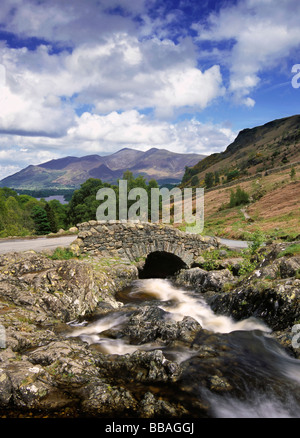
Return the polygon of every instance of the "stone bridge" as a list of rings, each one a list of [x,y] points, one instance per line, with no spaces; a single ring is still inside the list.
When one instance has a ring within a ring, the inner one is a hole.
[[[78,225],[79,231],[78,237],[71,247],[75,251],[81,253],[89,253],[93,255],[100,255],[104,257],[117,257],[131,261],[150,260],[152,264],[156,264],[158,270],[169,265],[174,267],[168,272],[171,276],[173,270],[191,267],[193,263],[201,254],[204,250],[211,249],[215,249],[219,247],[219,242],[216,238],[183,232],[169,225],[138,222],[128,222],[112,221],[104,223],[100,221],[90,221]]]

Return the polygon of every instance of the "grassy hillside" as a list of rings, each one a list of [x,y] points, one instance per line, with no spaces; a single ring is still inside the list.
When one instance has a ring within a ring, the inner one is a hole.
[[[204,234],[212,235],[216,235],[220,237],[242,239],[248,239],[255,231],[260,230],[265,234],[267,238],[292,240],[300,235],[300,165],[294,167],[295,171],[295,175],[291,177],[291,169],[287,169],[240,183],[235,184],[230,187],[218,188],[211,190],[205,192],[205,225]],[[250,197],[250,202],[245,205],[241,205],[230,208],[229,204],[231,192],[236,190],[237,186],[243,189]]]
[[[193,167],[186,169],[182,182],[182,186],[199,186],[207,188],[249,176],[254,175],[259,172],[264,172],[275,167],[279,167],[289,163],[295,163],[300,161],[300,114],[290,117],[273,121],[261,126],[241,131],[233,143],[228,146],[224,152],[212,154],[199,162]]]
[[[224,152],[212,154],[199,162],[193,167],[187,168],[180,187],[205,187],[205,223],[204,234],[228,238],[247,239],[257,231],[263,232],[267,238],[275,239],[279,238],[292,240],[300,235],[300,114],[290,117],[273,121],[264,125],[241,131],[233,143],[228,146]],[[231,199],[236,197],[239,189],[240,202],[235,206]]]

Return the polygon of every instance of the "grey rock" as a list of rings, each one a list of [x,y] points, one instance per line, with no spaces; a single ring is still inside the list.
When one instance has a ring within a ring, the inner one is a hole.
[[[266,363],[255,343],[260,334],[240,331],[224,334],[206,331],[191,317],[187,316],[180,321],[173,320],[168,312],[152,303],[136,308],[134,304],[122,307],[114,294],[137,278],[138,268],[127,260],[87,257],[81,260],[52,260],[45,255],[31,253],[0,256],[0,323],[6,330],[6,348],[0,350],[0,407],[25,413],[29,411],[50,414],[68,408],[74,409],[80,416],[161,417],[174,418],[208,416],[209,405],[198,388],[216,395],[227,394],[232,397],[244,396],[245,380],[250,387],[257,388],[257,370],[272,366],[272,360]],[[274,249],[274,255],[266,257],[256,271],[249,277],[237,280],[224,265],[222,270],[207,271],[200,268],[182,270],[176,278],[177,283],[192,287],[201,293],[216,313],[230,315],[237,320],[253,316],[263,320],[275,331],[273,335],[291,352],[291,328],[300,318],[300,280],[295,277],[299,267],[299,257],[278,258]],[[89,345],[79,339],[67,336],[72,328],[65,322],[89,317],[96,309],[99,316],[116,310],[129,316],[124,323],[102,334],[129,343],[136,351],[123,355],[105,354],[94,345]],[[281,393],[286,389],[276,387],[276,380],[268,378],[263,384]],[[255,367],[248,361],[249,350],[253,350]],[[223,293],[226,282],[233,286],[230,292]],[[115,222],[114,233],[124,228]],[[149,226],[140,224],[140,231],[145,232]],[[87,223],[85,232],[91,232],[91,224]],[[96,233],[99,223],[92,223]],[[276,342],[268,338],[262,342]]]
[[[177,322],[171,319],[169,313],[156,306],[143,306],[143,307],[133,312],[121,329],[113,336],[120,338],[126,338],[128,343],[135,345],[139,345],[154,342],[160,342],[162,346],[165,342],[169,342],[175,340],[192,340],[194,333],[201,328],[200,324],[191,317],[186,317],[181,321]]]
[[[210,291],[221,292],[225,284],[234,282],[235,279],[231,272],[227,269],[207,271],[198,267],[188,269],[179,271],[181,272],[175,277],[175,282],[183,286],[189,286],[193,287],[196,291],[204,293]]]
[[[282,330],[295,324],[300,318],[300,280],[295,278],[278,278],[280,271],[279,267],[283,265],[281,260],[280,262],[257,270],[250,277],[246,279],[236,288],[229,293],[216,295],[209,298],[209,304],[215,312],[230,315],[238,320],[253,316],[262,320],[273,330]],[[289,271],[284,270],[284,274],[293,272],[290,264],[284,265],[289,267]]]
[[[232,282],[235,280],[233,275],[232,274],[228,269],[223,269],[225,270],[217,271],[212,271],[208,272],[203,284],[203,289],[206,290],[211,290],[219,292],[223,290],[224,284]]]

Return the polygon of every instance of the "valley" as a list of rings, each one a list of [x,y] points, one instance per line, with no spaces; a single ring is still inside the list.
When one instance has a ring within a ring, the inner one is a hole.
[[[223,152],[212,154],[206,157],[195,154],[176,154],[167,150],[152,148],[146,152],[126,148],[107,156],[92,155],[79,158],[69,157],[49,161],[38,166],[29,166],[25,169],[0,181],[0,186],[7,186],[16,190],[22,195],[19,201],[23,209],[25,199],[23,195],[46,197],[45,201],[51,204],[50,195],[61,196],[65,193],[68,204],[58,214],[58,204],[52,206],[56,211],[56,221],[63,229],[94,218],[98,203],[94,200],[98,188],[110,181],[125,177],[131,180],[130,187],[142,186],[146,188],[145,183],[155,177],[158,185],[171,188],[177,185],[181,189],[188,187],[202,187],[205,191],[205,203],[204,234],[223,238],[247,240],[258,231],[264,234],[265,239],[274,239],[293,240],[300,235],[299,205],[300,193],[300,115],[290,117],[271,121],[262,126],[242,130],[233,142]],[[238,189],[245,197],[233,205],[230,200]],[[16,235],[26,235],[26,229],[31,230],[33,225],[27,227],[21,224]],[[1,237],[12,236],[16,227],[10,227],[11,231],[3,229]],[[175,226],[185,231],[185,224],[175,224]],[[78,194],[73,191],[80,188]]]

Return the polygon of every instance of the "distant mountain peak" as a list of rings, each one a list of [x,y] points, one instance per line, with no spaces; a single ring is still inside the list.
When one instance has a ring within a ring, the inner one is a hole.
[[[116,183],[121,178],[126,170],[130,171],[136,176],[140,174],[147,179],[156,179],[157,181],[172,182],[180,182],[186,166],[192,166],[205,156],[198,154],[176,154],[165,149],[152,148],[145,152],[140,150],[128,148],[124,148],[112,154],[103,156],[95,154],[78,157],[69,156],[51,160],[36,166],[30,166],[0,181],[0,187],[6,186],[17,189],[38,189],[77,188],[90,177],[101,179],[103,182]]]
[[[66,157],[57,159],[53,159],[39,165],[39,167],[41,167],[45,169],[56,169],[56,170],[64,168],[67,164],[78,161],[78,157],[68,156]]]

